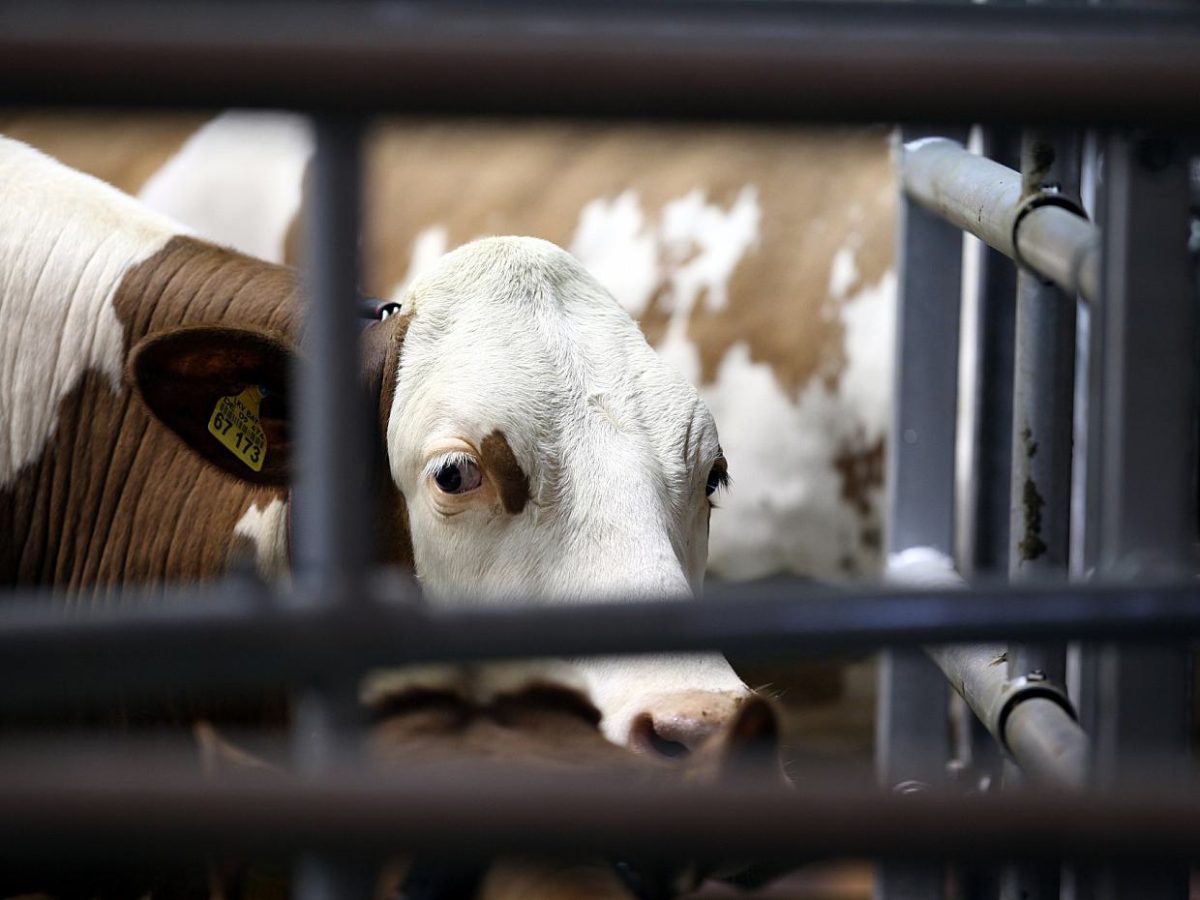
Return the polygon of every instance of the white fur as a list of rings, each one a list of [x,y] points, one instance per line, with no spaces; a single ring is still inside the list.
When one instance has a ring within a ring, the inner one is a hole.
[[[869,447],[884,436],[889,421],[895,278],[889,271],[877,284],[862,283],[856,260],[860,237],[852,233],[834,255],[827,292],[830,314],[841,319],[844,346],[826,348],[827,365],[794,396],[783,388],[767,363],[752,360],[745,344],[735,344],[721,361],[714,380],[699,387],[701,397],[721,424],[734,483],[713,518],[708,570],[722,577],[740,580],[789,571],[829,580],[877,571],[878,553],[865,538],[880,529],[883,491],[873,491],[867,515],[843,497],[836,459],[845,446]],[[672,310],[664,337],[656,349],[665,360],[695,383],[701,382],[699,352],[688,336],[688,321],[701,297],[715,309],[724,305],[730,277],[760,239],[761,215],[754,186],[746,185],[727,209],[710,202],[697,190],[665,204],[658,221],[643,212],[632,190],[610,201],[593,201],[583,210],[572,246],[584,264],[634,315],[643,311],[648,298],[665,286],[663,301]]]
[[[393,298],[403,297],[416,279],[427,273],[448,250],[448,232],[443,226],[432,226],[421,231],[414,240],[411,250],[409,267],[405,278],[393,291]]]
[[[22,468],[37,460],[57,428],[59,402],[77,385],[86,370],[102,372],[115,392],[120,391],[125,335],[113,307],[113,296],[126,270],[153,255],[182,229],[106,184],[65,167],[22,143],[0,137],[0,360],[0,488],[10,485]]]
[[[659,235],[644,218],[636,191],[628,190],[614,198],[598,198],[589,202],[581,211],[570,250],[617,299],[631,315],[641,316],[663,276],[659,261],[661,253]]]
[[[407,497],[418,577],[432,602],[502,603],[693,596],[701,587],[707,548],[705,482],[718,448],[715,426],[693,387],[658,359],[632,320],[575,259],[550,243],[528,238],[494,238],[471,243],[445,256],[429,274],[417,280],[404,301],[411,315],[386,437],[393,474]],[[426,472],[427,461],[453,441],[477,447],[496,429],[504,433],[531,486],[532,502],[517,516],[494,506],[469,506],[451,516],[444,513]],[[637,710],[627,697],[680,689],[747,690],[727,664],[715,655],[688,663],[580,661],[605,717],[605,733],[623,739]],[[700,682],[679,673],[704,675]]]
[[[147,205],[189,226],[200,236],[270,262],[283,262],[286,234],[300,207],[304,171],[314,147],[308,118],[291,113],[232,110],[219,115],[192,134],[177,154],[149,179],[138,196]]]
[[[263,578],[279,580],[288,576],[287,502],[276,497],[261,509],[253,503],[234,526],[234,534],[250,540],[255,546],[256,569]]]

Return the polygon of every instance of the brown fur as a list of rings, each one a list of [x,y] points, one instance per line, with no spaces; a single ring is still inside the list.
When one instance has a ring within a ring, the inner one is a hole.
[[[834,253],[853,232],[860,236],[856,257],[859,279],[850,289],[876,283],[892,263],[894,192],[884,128],[824,129],[709,124],[455,121],[381,119],[369,135],[365,192],[364,287],[375,296],[389,297],[408,271],[413,240],[424,227],[445,226],[450,247],[488,234],[532,234],[569,247],[584,205],[634,189],[651,228],[658,225],[664,204],[695,189],[704,190],[709,201],[728,206],[745,184],[755,184],[762,213],[762,238],[733,271],[727,307],[715,311],[701,298],[692,313],[687,332],[699,351],[702,380],[714,380],[721,360],[733,345],[744,342],[753,361],[769,364],[784,389],[796,393],[815,377],[835,384],[842,367],[842,325],[827,294]],[[76,112],[0,114],[0,128],[131,192],[178,149],[204,116],[112,115]],[[639,323],[652,344],[661,340],[669,315],[662,290],[650,302]],[[856,505],[882,482],[872,471],[867,482],[842,483]],[[295,220],[285,242],[288,262],[300,260],[300,219]],[[843,456],[870,455],[874,448],[847,446]]]
[[[129,584],[209,579],[223,572],[236,545],[233,528],[252,503],[263,507],[283,489],[253,487],[205,463],[175,435],[151,417],[127,386],[114,396],[106,378],[91,371],[59,404],[58,426],[40,459],[21,473],[9,489],[0,493],[0,521],[12,539],[0,542],[0,582],[64,586],[74,593]],[[299,288],[295,273],[189,237],[179,237],[125,275],[113,302],[126,334],[126,353],[148,335],[180,334],[179,328],[231,325],[250,329],[293,347],[299,332]],[[411,565],[411,544],[402,497],[385,471],[378,478],[388,561]],[[368,357],[374,366],[396,365],[403,334],[401,322],[390,320],[377,326],[391,337],[385,357]],[[382,385],[381,369],[367,379]],[[377,469],[386,467],[382,451]]]
[[[10,525],[13,540],[3,542],[0,559],[0,579],[9,584],[54,584],[78,593],[90,587],[109,588],[125,584],[207,579],[223,571],[236,523],[252,502],[264,505],[278,492],[252,488],[211,468],[152,418],[127,387],[115,396],[106,377],[90,371],[59,404],[58,427],[38,461],[23,471],[9,490],[0,493],[0,521]],[[175,238],[159,253],[127,273],[113,300],[126,334],[126,350],[149,332],[176,325],[220,322],[228,318],[286,335],[295,320],[295,281],[292,273],[189,238]]]
[[[369,397],[377,397],[378,401],[372,410],[376,427],[375,445],[380,455],[371,469],[375,474],[370,488],[376,498],[375,517],[378,558],[383,562],[411,571],[416,568],[406,501],[391,475],[386,458],[386,436],[396,384],[395,377],[410,319],[407,315],[396,314],[382,322],[369,326],[363,337],[362,350],[365,383]]]
[[[497,492],[506,511],[511,514],[521,513],[530,498],[528,477],[519,464],[503,432],[496,430],[484,437],[480,447],[482,465],[496,487]]]
[[[813,377],[828,377],[840,367],[841,324],[827,310],[832,257],[852,231],[862,235],[856,258],[860,278],[854,287],[877,282],[892,263],[893,185],[884,129],[809,129],[708,125],[552,122],[440,122],[395,120],[379,123],[368,146],[365,246],[367,290],[388,297],[407,272],[412,241],[424,226],[446,226],[450,248],[488,234],[531,234],[569,247],[584,205],[634,189],[651,227],[658,224],[664,204],[699,188],[709,200],[727,207],[747,183],[757,187],[763,230],[761,239],[733,272],[727,308],[711,311],[702,298],[693,311],[688,333],[699,349],[704,380],[712,380],[725,353],[737,342],[747,343],[752,360],[769,364],[786,390],[797,392]],[[661,291],[642,316],[641,326],[652,344],[661,339],[668,315]]]

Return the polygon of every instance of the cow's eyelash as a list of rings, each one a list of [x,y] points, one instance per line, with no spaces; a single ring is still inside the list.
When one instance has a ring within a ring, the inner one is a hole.
[[[427,462],[421,476],[426,479],[435,477],[440,470],[447,466],[453,465],[464,466],[462,465],[478,464],[472,455],[464,451],[454,451],[433,458]]]

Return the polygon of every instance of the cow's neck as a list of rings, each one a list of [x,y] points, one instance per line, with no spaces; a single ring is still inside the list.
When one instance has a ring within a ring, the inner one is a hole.
[[[15,537],[0,549],[0,576],[10,583],[55,584],[77,591],[123,584],[202,579],[219,574],[247,537],[255,541],[255,554],[264,568],[278,564],[268,556],[278,544],[273,523],[287,521],[277,513],[285,499],[278,491],[248,486],[205,464],[145,411],[121,378],[129,349],[148,333],[171,326],[223,322],[291,335],[296,326],[298,302],[295,274],[183,235],[155,234],[106,285],[88,286],[96,255],[85,248],[75,281],[55,275],[60,284],[75,284],[74,292],[59,301],[62,322],[84,313],[110,324],[108,333],[94,328],[93,339],[109,341],[117,352],[89,358],[87,341],[68,342],[70,328],[42,334],[40,352],[51,359],[84,354],[74,380],[44,394],[38,413],[45,423],[39,444],[0,486],[0,524]],[[4,293],[6,319],[21,320],[21,298],[41,299],[29,288]],[[5,384],[4,400],[15,409],[21,390]],[[36,369],[37,359],[17,360],[17,373]],[[75,309],[81,295],[101,309]],[[4,417],[21,429],[21,416]],[[37,315],[26,303],[25,317]]]

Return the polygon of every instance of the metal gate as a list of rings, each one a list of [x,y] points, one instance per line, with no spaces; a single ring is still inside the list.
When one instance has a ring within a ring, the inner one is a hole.
[[[309,246],[309,369],[299,372],[296,582],[284,592],[239,582],[167,591],[87,616],[63,616],[48,595],[8,597],[0,613],[0,703],[12,708],[110,690],[286,681],[296,689],[301,778],[283,785],[215,786],[176,771],[83,771],[58,762],[0,774],[0,858],[275,851],[301,860],[303,897],[364,894],[363,863],[396,848],[474,846],[548,853],[621,844],[655,856],[712,850],[782,864],[838,853],[879,858],[884,900],[944,896],[947,862],[1012,862],[996,888],[1020,896],[1186,897],[1189,865],[1200,856],[1200,805],[1190,787],[1188,651],[1200,624],[1196,571],[1196,280],[1187,255],[1190,153],[1186,132],[1200,122],[1200,15],[1195,10],[862,3],[421,3],[41,3],[0,6],[0,98],[9,103],[278,106],[312,112],[317,136]],[[923,548],[953,557],[962,227],[1022,265],[1015,296],[994,255],[981,264],[974,465],[960,480],[974,489],[969,567],[977,586],[843,591],[780,583],[718,589],[702,604],[593,605],[569,609],[446,612],[382,602],[389,591],[366,576],[365,488],[336,464],[366,429],[346,403],[357,370],[354,313],[361,121],[374,111],[804,120],[994,123],[984,143],[1004,147],[1004,123],[1026,126],[1020,174],[929,135],[967,136],[951,128],[903,127],[897,400],[890,461],[892,554]],[[878,737],[883,792],[712,788],[646,791],[619,784],[372,779],[349,770],[334,750],[354,729],[350,687],[365,668],[418,661],[709,649],[797,657],[886,647]],[[1060,787],[989,794],[950,783],[946,675],[979,715],[1009,759],[1008,781]],[[1074,440],[1086,446],[1081,552],[1069,555],[1076,293],[1089,303],[1085,418]],[[1100,161],[1098,230],[1085,220],[1076,182],[1084,126]],[[1066,641],[1072,640],[1076,677],[1067,690]]]

